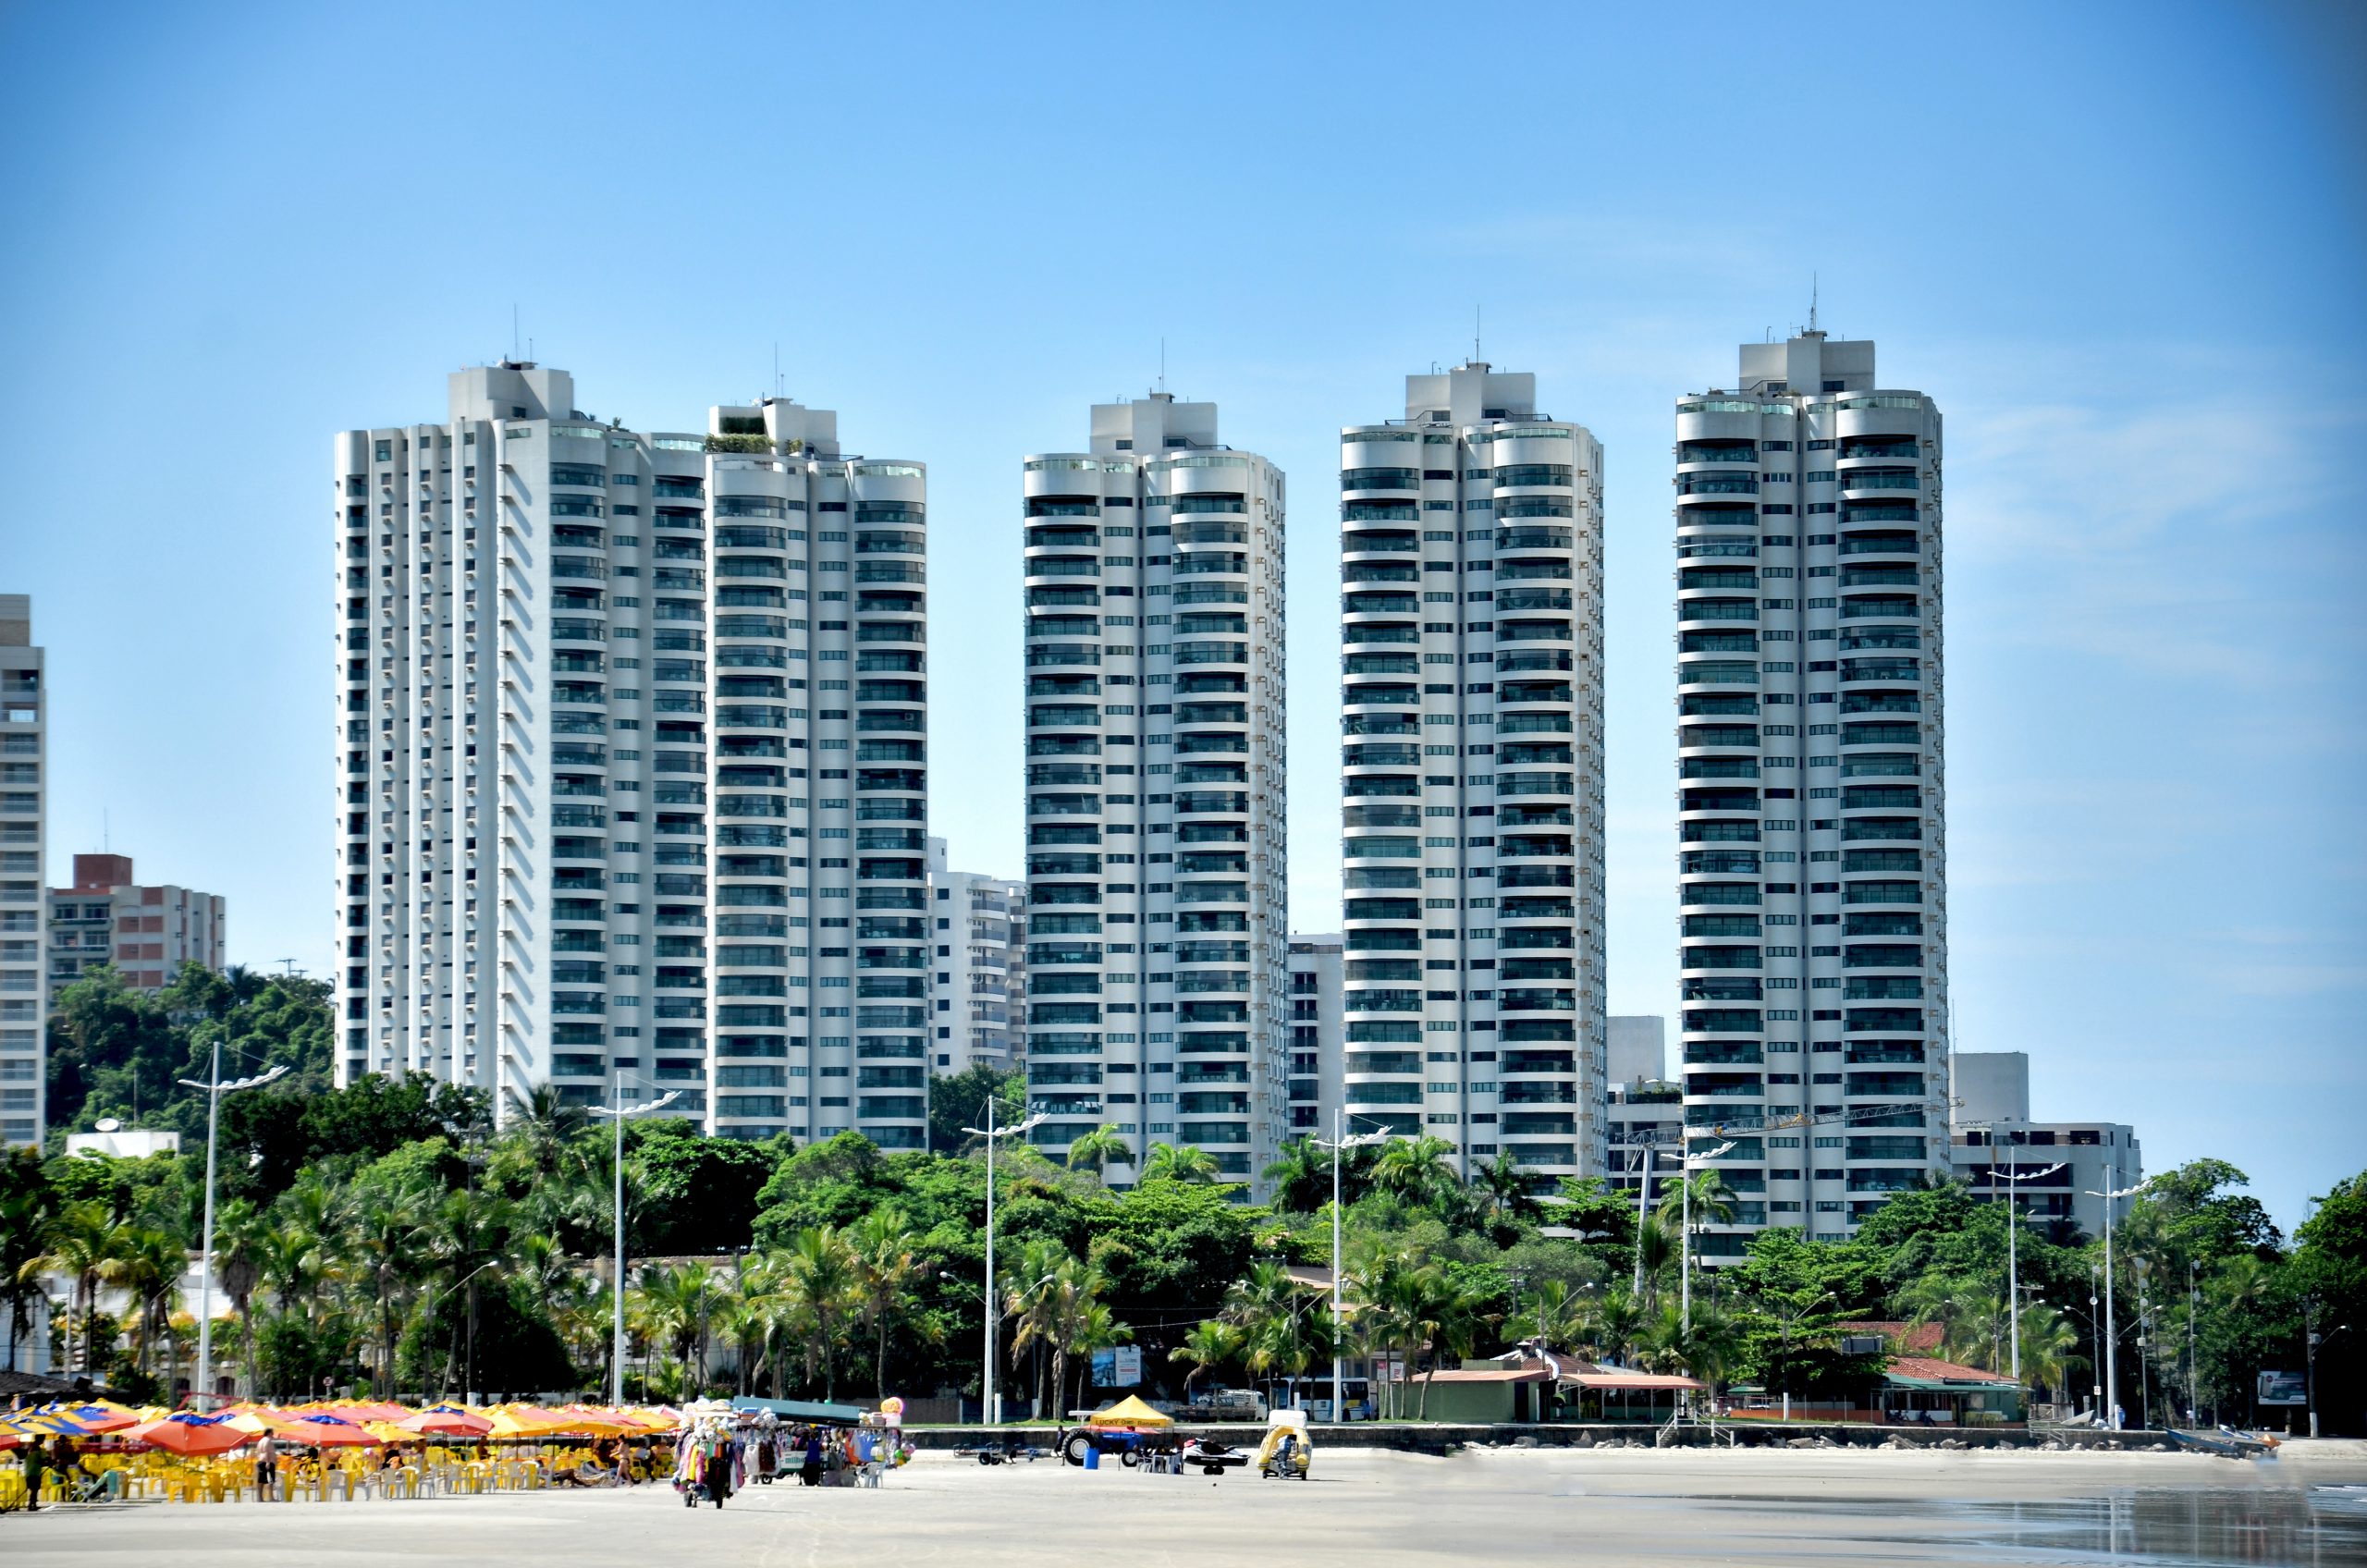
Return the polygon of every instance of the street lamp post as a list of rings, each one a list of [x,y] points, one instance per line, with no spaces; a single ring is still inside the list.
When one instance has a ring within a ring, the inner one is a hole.
[[[590,1108],[592,1115],[611,1118],[615,1129],[613,1157],[614,1269],[612,1278],[613,1328],[611,1405],[622,1405],[622,1383],[626,1355],[625,1313],[623,1297],[626,1243],[623,1191],[623,1124],[628,1118],[665,1108],[679,1097],[679,1091],[667,1091],[652,1101],[629,1106],[623,1103],[625,1072],[617,1073],[616,1090],[617,1105]]]
[[[986,1097],[985,1129],[963,1128],[963,1132],[986,1139],[986,1192],[987,1195],[985,1286],[981,1404],[982,1425],[999,1425],[1000,1401],[999,1384],[999,1307],[994,1275],[995,1205],[994,1154],[998,1137],[1024,1134],[1049,1119],[1041,1113],[1031,1115],[1014,1126],[998,1129],[995,1124],[996,1096],[991,1091]]]
[[[2114,1208],[2117,1201],[2139,1194],[2148,1182],[2141,1182],[2127,1189],[2112,1190],[2108,1182],[2104,1191],[2087,1190],[2086,1195],[2097,1196],[2103,1201],[2105,1226],[2105,1249],[2103,1292],[2103,1317],[2098,1332],[2103,1342],[2105,1366],[2104,1408],[2100,1408],[2099,1416],[2109,1422],[2111,1430],[2122,1429],[2116,1377],[2117,1328],[2114,1313]]]
[[[2003,1178],[2008,1185],[2005,1206],[2008,1219],[2008,1269],[2009,1334],[2011,1338],[2011,1375],[2017,1384],[2020,1380],[2020,1348],[2018,1326],[2017,1257],[2017,1182],[2022,1180],[2042,1178],[2064,1170],[2066,1165],[2059,1162],[2040,1171],[2026,1173],[2016,1170],[2005,1173]],[[1993,1141],[1991,1171],[1993,1186],[2000,1178],[1993,1160]]]
[[[1646,1139],[1643,1145],[1643,1155],[1638,1191],[1638,1201],[1632,1293],[1637,1302],[1642,1300],[1644,1288],[1643,1228],[1649,1214],[1656,1139]]]
[[[1689,1333],[1690,1317],[1690,1256],[1691,1236],[1690,1207],[1690,1179],[1693,1164],[1697,1158],[1704,1162],[1721,1158],[1735,1145],[1730,1141],[1697,1156],[1686,1150],[1680,1165],[1681,1213],[1681,1322]]]
[[[221,1044],[217,1038],[213,1044],[209,1079],[206,1083],[181,1079],[182,1085],[202,1091],[208,1096],[207,1149],[202,1246],[201,1292],[193,1403],[211,1397],[211,1287],[214,1275],[212,1255],[215,1226],[216,1155],[219,1097],[224,1094],[270,1084],[288,1072],[283,1063],[262,1074],[227,1083],[221,1081]]]
[[[1310,1138],[1314,1145],[1333,1151],[1331,1333],[1333,1341],[1331,1415],[1335,1422],[1344,1421],[1343,1366],[1340,1353],[1343,1273],[1342,1215],[1342,1173],[1347,1149],[1386,1141],[1390,1134],[1384,1132],[1348,1136],[1344,1127],[1344,1109],[1335,1110],[1335,1139],[1330,1142]]]

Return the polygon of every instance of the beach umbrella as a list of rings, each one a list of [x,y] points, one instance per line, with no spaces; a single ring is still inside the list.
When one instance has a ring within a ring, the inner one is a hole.
[[[381,1444],[384,1440],[360,1425],[331,1415],[296,1415],[292,1413],[279,1413],[280,1419],[265,1419],[274,1436],[296,1444],[319,1447],[373,1446]]]
[[[19,1412],[10,1418],[18,1430],[31,1434],[58,1436],[81,1437],[94,1435],[92,1429],[66,1415],[45,1409]]]
[[[120,1435],[128,1440],[137,1441],[181,1455],[208,1455],[223,1452],[251,1441],[255,1434],[240,1429],[226,1417],[185,1412],[124,1429]]]
[[[622,1432],[622,1427],[588,1417],[524,1403],[497,1407],[485,1413],[492,1424],[490,1435],[501,1438],[533,1438],[562,1435],[615,1436]]]
[[[491,1419],[454,1406],[440,1405],[401,1418],[390,1424],[406,1433],[404,1440],[416,1436],[444,1436],[472,1438],[492,1435],[496,1425]]]
[[[80,1403],[55,1403],[40,1407],[39,1414],[58,1415],[73,1422],[87,1432],[94,1434],[108,1433],[139,1424],[142,1418],[140,1413],[109,1401],[100,1400]]]

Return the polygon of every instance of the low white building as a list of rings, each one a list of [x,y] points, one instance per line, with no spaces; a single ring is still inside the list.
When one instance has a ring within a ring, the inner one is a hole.
[[[2060,1234],[2071,1227],[2091,1237],[2103,1233],[2105,1200],[2097,1194],[2131,1190],[2144,1179],[2140,1144],[2132,1125],[2097,1121],[2037,1121],[2031,1119],[2029,1086],[2029,1058],[2026,1052],[1959,1053],[1954,1057],[1956,1109],[1951,1130],[1952,1173],[1968,1183],[1975,1195],[1994,1202],[2011,1191],[2024,1217]],[[2134,1197],[2123,1197],[2114,1206],[2115,1223],[2125,1220]]]

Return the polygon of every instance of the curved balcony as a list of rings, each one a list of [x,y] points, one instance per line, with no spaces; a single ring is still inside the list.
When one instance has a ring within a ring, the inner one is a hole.
[[[1699,495],[1680,497],[1676,512],[1676,526],[1680,532],[1708,528],[1731,528],[1757,531],[1759,516],[1755,503],[1746,505],[1740,496]]]
[[[1707,596],[1681,597],[1676,604],[1676,615],[1680,626],[1744,623],[1755,624],[1761,617],[1758,600]]]
[[[1923,477],[1913,468],[1863,466],[1840,471],[1837,477],[1843,502],[1858,501],[1875,503],[1918,500],[1927,484]]]
[[[1411,531],[1373,531],[1344,533],[1341,535],[1341,551],[1343,563],[1375,560],[1386,562],[1396,557],[1420,554],[1421,543]]]

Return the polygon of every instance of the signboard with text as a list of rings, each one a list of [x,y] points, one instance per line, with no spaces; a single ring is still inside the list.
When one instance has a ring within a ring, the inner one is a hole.
[[[2261,1369],[2257,1375],[2256,1403],[2261,1405],[2304,1407],[2309,1403],[2306,1378],[2303,1373],[2297,1371]]]

